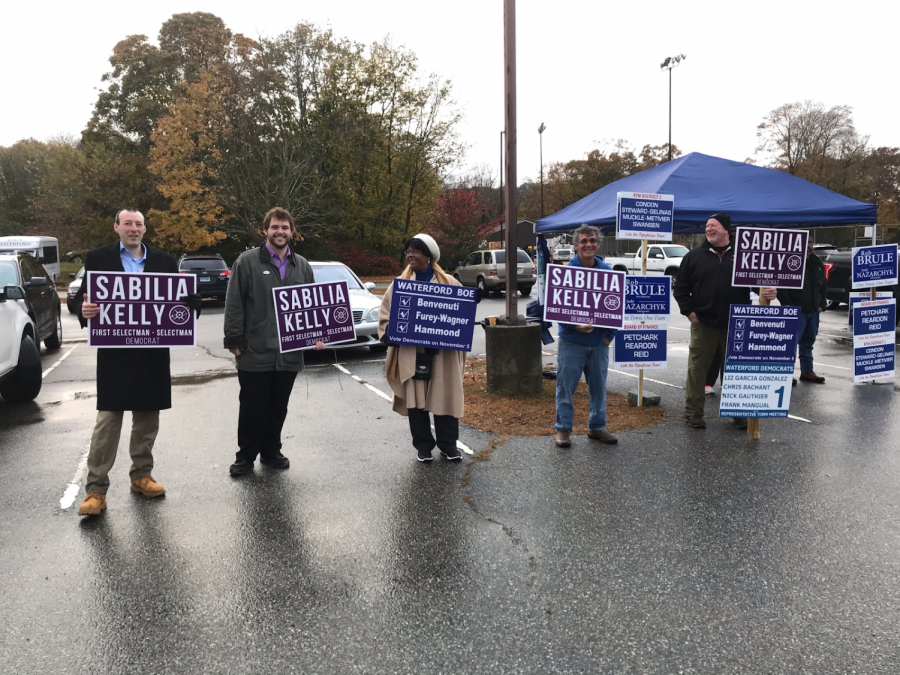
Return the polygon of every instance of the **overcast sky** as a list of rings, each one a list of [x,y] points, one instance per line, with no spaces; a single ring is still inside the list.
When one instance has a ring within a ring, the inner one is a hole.
[[[740,161],[755,154],[757,125],[769,111],[785,103],[809,99],[828,105],[851,105],[858,132],[869,135],[873,145],[899,146],[896,33],[900,20],[900,2],[893,0],[843,2],[798,0],[630,2],[520,0],[517,4],[519,181],[539,176],[538,126],[544,122],[543,164],[583,157],[591,149],[621,138],[638,150],[645,144],[665,144],[668,132],[668,76],[659,70],[664,57],[684,53],[688,57],[673,73],[673,143],[686,152],[697,151]],[[132,3],[87,0],[83,2],[16,2],[5,5],[0,24],[0,78],[3,103],[0,118],[0,146],[28,137],[44,140],[57,134],[79,134],[89,117],[114,44],[130,34],[145,34],[155,42],[161,24],[174,13],[208,11],[220,16],[231,30],[251,36],[275,36],[303,20],[332,28],[335,34],[366,44],[386,37],[418,54],[422,74],[435,72],[452,81],[455,97],[464,117],[459,133],[469,147],[461,171],[485,163],[498,172],[503,112],[503,0],[332,0],[325,2],[160,0]]]

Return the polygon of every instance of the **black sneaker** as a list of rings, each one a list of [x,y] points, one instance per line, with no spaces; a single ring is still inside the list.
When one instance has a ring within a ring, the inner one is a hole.
[[[260,458],[260,463],[268,467],[276,469],[287,469],[291,466],[288,458],[282,455],[279,455],[271,458]]]
[[[460,451],[455,447],[448,450],[440,449],[440,454],[446,459],[451,461],[460,460],[461,456]]]
[[[417,460],[420,462],[432,462],[433,460],[432,451],[430,450],[426,451],[422,450],[417,450]]]
[[[748,426],[747,418],[734,417],[733,419],[735,428],[741,430],[746,430]]]
[[[691,417],[686,417],[685,422],[695,429],[706,429],[706,424],[702,416],[693,416]]]
[[[253,471],[253,462],[245,459],[238,459],[230,466],[229,473],[233,476],[241,476],[249,473]]]

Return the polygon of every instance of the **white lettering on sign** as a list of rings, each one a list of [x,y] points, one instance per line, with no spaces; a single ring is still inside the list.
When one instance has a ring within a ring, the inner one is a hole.
[[[113,300],[132,301],[178,302],[188,294],[187,278],[177,279],[173,277],[162,278],[154,275],[129,276],[127,289],[122,275],[114,276],[98,275],[94,277],[96,290],[92,302]]]
[[[779,251],[804,253],[803,237],[801,233],[793,232],[763,231],[742,230],[740,243],[743,250],[748,248],[760,251]]]

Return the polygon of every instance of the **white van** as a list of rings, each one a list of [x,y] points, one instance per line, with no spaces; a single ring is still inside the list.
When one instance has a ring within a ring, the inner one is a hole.
[[[42,264],[47,273],[55,284],[60,274],[60,264],[58,240],[53,237],[23,236],[0,237],[0,252],[9,251],[23,251],[28,253]]]

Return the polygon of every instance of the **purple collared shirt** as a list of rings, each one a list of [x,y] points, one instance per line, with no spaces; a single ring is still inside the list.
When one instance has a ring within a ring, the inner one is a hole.
[[[289,265],[291,253],[289,248],[283,260],[279,258],[278,254],[266,243],[265,245],[267,250],[271,254],[273,261],[278,269],[282,281],[284,280],[288,264]]]

